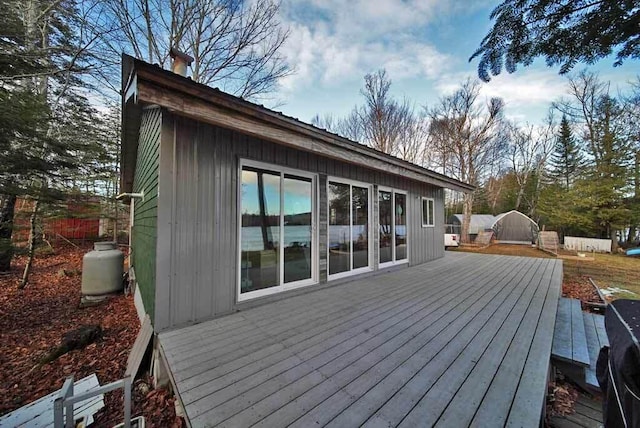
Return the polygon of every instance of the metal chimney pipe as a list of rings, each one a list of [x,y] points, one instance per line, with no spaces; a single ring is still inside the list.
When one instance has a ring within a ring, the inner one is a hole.
[[[172,65],[171,70],[175,73],[180,75],[186,77],[187,73],[187,68],[194,60],[194,58],[172,47],[169,53],[172,60]]]

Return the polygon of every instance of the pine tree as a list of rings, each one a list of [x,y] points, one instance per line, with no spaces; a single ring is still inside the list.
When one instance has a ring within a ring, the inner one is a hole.
[[[566,116],[567,115],[563,115],[552,155],[550,161],[550,173],[551,177],[560,182],[565,190],[570,188],[572,184],[580,173],[584,163],[584,156],[573,135],[570,124]]]
[[[560,65],[560,74],[568,73],[578,62],[590,64],[615,53],[615,65],[620,65],[627,59],[640,57],[640,45],[638,41],[638,2],[631,0],[592,1],[588,0],[505,0],[492,11],[490,18],[495,21],[492,27],[470,59],[479,58],[478,75],[483,81],[489,81],[491,76],[499,75],[504,68],[510,73],[514,73],[519,65],[528,66],[532,64],[535,58],[542,56],[548,66]]]
[[[87,152],[91,140],[84,138],[94,124],[92,118],[95,114],[84,95],[87,86],[82,79],[88,53],[86,46],[78,38],[78,16],[74,1],[53,2],[40,0],[13,1],[0,0],[0,10],[6,26],[0,39],[0,106],[0,158],[0,271],[9,270],[12,253],[12,214],[17,196],[28,196],[34,199],[37,207],[63,197],[65,184],[68,180],[68,172],[76,170],[80,159],[79,153]],[[32,256],[36,240],[30,240],[29,252]],[[28,268],[23,283],[28,279]]]
[[[623,123],[623,111],[618,102],[610,96],[606,95],[600,98],[597,107],[597,116],[593,126],[595,138],[591,145],[592,149],[593,164],[590,170],[588,184],[585,185],[585,192],[592,201],[592,209],[597,231],[601,237],[612,239],[615,249],[617,242],[615,234],[617,230],[621,230],[629,224],[630,212],[625,203],[626,196],[629,184],[630,165],[630,138]]]

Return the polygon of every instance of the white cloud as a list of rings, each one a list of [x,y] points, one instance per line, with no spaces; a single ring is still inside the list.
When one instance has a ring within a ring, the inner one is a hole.
[[[385,67],[392,80],[417,77],[435,78],[445,71],[450,58],[424,39],[424,31],[437,14],[442,12],[448,3],[435,0],[421,1],[382,0],[374,2],[363,0],[344,2],[340,0],[309,0],[283,5],[283,20],[290,30],[290,36],[282,52],[297,72],[281,80],[281,87],[286,94],[320,83],[326,87],[338,82],[360,80],[365,74]]]
[[[566,78],[557,74],[557,69],[545,69],[543,70],[523,70],[518,73],[512,74],[504,73],[495,77],[487,84],[483,86],[483,93],[491,97],[500,97],[506,100],[510,106],[517,107],[525,106],[534,103],[543,103],[548,104],[557,99],[566,91]]]
[[[510,119],[520,122],[534,122],[543,120],[553,102],[567,96],[568,84],[568,77],[558,74],[558,68],[529,68],[523,67],[513,74],[505,72],[492,78],[490,82],[482,84],[480,93],[484,98],[499,97],[505,101],[506,111]],[[472,72],[459,72],[439,79],[435,86],[439,95],[449,94],[456,90],[465,79],[478,77]],[[625,88],[624,82],[628,82],[634,77],[633,70],[624,71],[617,69],[606,69],[599,74],[603,81],[612,81],[618,87]],[[577,68],[574,73],[580,72]]]
[[[481,97],[486,98],[498,97],[504,100],[508,119],[520,122],[537,122],[542,120],[552,102],[561,97],[566,92],[566,77],[558,75],[556,69],[546,69],[523,69],[513,74],[503,73],[494,77],[487,83],[482,83],[480,93]],[[478,77],[474,72],[458,72],[439,79],[434,87],[440,96],[450,94],[456,90],[468,78],[474,79]]]
[[[469,65],[467,50],[472,51],[477,45],[469,42],[467,33],[471,24],[476,30],[489,24],[488,16],[496,0],[375,0],[284,0],[281,9],[281,20],[290,30],[290,37],[281,52],[296,69],[296,73],[281,80],[281,99],[288,107],[288,114],[309,119],[319,111],[346,112],[360,100],[358,90],[362,87],[364,74],[385,68],[393,83],[393,89],[419,103],[434,104],[439,96],[453,92],[467,78],[477,79],[477,61]],[[546,68],[542,61],[529,67],[522,67],[514,74],[503,73],[482,86],[482,97],[502,97],[506,104],[505,112],[511,119],[538,123],[546,116],[550,103],[566,93],[566,77],[558,75],[558,68]],[[620,69],[612,69],[608,63],[601,77],[615,84],[634,78],[634,62],[624,65],[630,76],[622,75]]]

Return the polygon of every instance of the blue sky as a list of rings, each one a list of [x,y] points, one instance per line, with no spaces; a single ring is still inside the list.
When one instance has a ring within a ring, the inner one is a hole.
[[[477,60],[469,64],[468,59],[491,26],[489,14],[499,1],[429,0],[283,0],[281,13],[283,22],[290,28],[290,36],[282,51],[297,73],[282,80],[277,98],[279,111],[307,122],[316,114],[331,113],[335,116],[344,116],[362,99],[360,92],[365,74],[384,67],[392,81],[392,93],[398,97],[407,96],[418,107],[435,104],[440,96],[453,91],[467,76],[476,77]],[[519,122],[539,123],[546,115],[550,103],[565,91],[566,78],[557,74],[558,68],[547,68],[541,60],[512,74],[504,73],[483,86],[483,96],[500,96],[506,101],[506,116]],[[622,89],[640,72],[640,61],[628,61],[621,67],[613,68],[613,58],[607,58],[590,68],[600,73],[601,77],[611,81],[613,90]],[[573,70],[578,71],[585,67],[579,65]]]

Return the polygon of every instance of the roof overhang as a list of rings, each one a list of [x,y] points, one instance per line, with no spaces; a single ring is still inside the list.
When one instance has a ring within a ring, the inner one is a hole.
[[[476,187],[381,152],[258,105],[204,85],[123,54],[122,65],[122,113],[121,192],[132,192],[141,112],[142,105],[157,105],[173,113],[199,121],[226,128],[279,144],[383,172],[458,191],[471,192]]]

